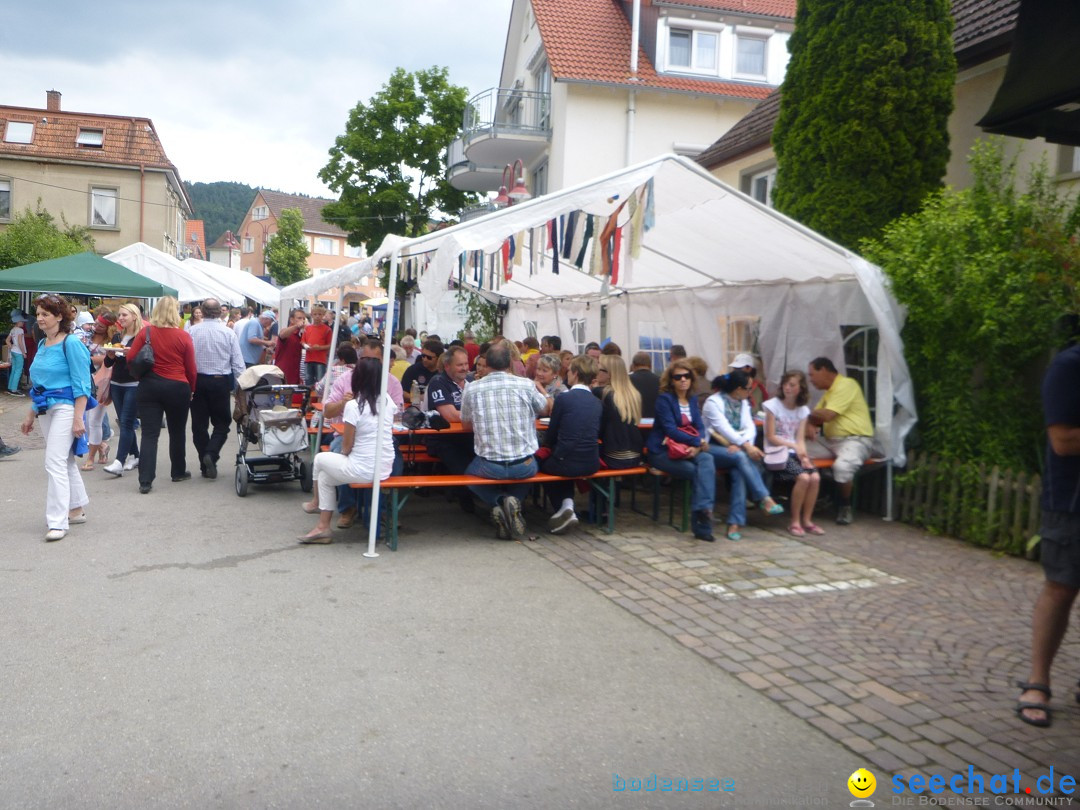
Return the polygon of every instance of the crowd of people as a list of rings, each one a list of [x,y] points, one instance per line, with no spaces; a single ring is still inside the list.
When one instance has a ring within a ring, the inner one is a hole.
[[[74,522],[84,521],[87,496],[78,474],[99,465],[113,478],[137,469],[139,492],[150,494],[156,481],[159,434],[167,428],[170,481],[178,484],[193,477],[187,467],[188,427],[203,478],[216,479],[221,453],[233,426],[230,398],[244,369],[270,362],[278,367],[287,384],[310,385],[321,399],[324,422],[341,425],[328,452],[315,455],[315,495],[303,508],[319,520],[301,542],[330,543],[334,511],[339,529],[353,524],[365,495],[348,485],[402,472],[402,456],[393,451],[392,424],[409,403],[447,424],[462,423],[465,429],[428,438],[427,449],[449,473],[499,480],[500,484],[461,488],[455,495],[464,510],[486,509],[498,538],[522,537],[526,530],[521,504],[530,485],[519,483],[540,471],[568,479],[545,484],[551,533],[561,534],[578,524],[573,479],[647,464],[661,474],[689,482],[693,536],[712,542],[718,471],[729,481],[725,537],[740,540],[749,501],[771,516],[785,512],[769,491],[770,483],[791,485],[789,533],[798,537],[825,534],[813,518],[821,483],[814,458],[831,457],[838,490],[837,523],[851,523],[850,489],[856,471],[870,455],[874,427],[858,382],[840,374],[828,358],[815,358],[806,370],[788,370],[772,394],[758,379],[754,357],[739,353],[722,373],[709,380],[707,363],[676,344],[659,375],[649,354],[639,351],[627,364],[615,342],[588,343],[580,355],[565,349],[559,336],[478,342],[469,330],[445,344],[439,336],[404,330],[390,348],[390,367],[383,368],[384,346],[369,319],[348,318],[318,306],[292,309],[281,327],[275,310],[227,309],[211,298],[183,312],[175,298],[160,298],[147,321],[137,304],[79,312],[58,295],[35,300],[35,329],[14,312],[8,390],[19,396],[22,370],[28,374],[33,403],[22,428],[28,432],[38,420],[46,439],[49,488],[46,511],[47,538],[60,539]],[[139,376],[127,365],[148,346],[153,352],[153,368]],[[107,406],[111,404],[119,439],[114,458],[109,459]],[[386,431],[386,451],[375,469],[374,436]],[[824,393],[815,409],[809,407],[810,385]],[[385,379],[388,397],[378,398]]]

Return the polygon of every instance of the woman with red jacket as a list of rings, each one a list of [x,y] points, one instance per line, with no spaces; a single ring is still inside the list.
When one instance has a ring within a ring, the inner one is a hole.
[[[155,306],[147,327],[134,338],[127,354],[129,363],[138,353],[148,338],[154,353],[154,368],[140,378],[136,395],[142,431],[142,444],[139,462],[139,491],[143,494],[150,493],[156,474],[158,441],[164,416],[167,420],[171,477],[173,482],[188,480],[192,475],[186,468],[186,431],[191,399],[196,386],[197,374],[193,342],[189,334],[182,328],[177,299],[164,296]]]

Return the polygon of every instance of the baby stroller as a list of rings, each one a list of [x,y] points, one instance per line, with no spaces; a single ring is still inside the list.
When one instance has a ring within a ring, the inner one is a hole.
[[[308,436],[304,416],[309,406],[310,390],[307,386],[284,384],[284,373],[274,365],[257,365],[246,370],[239,377],[233,416],[237,424],[239,439],[235,476],[235,488],[238,496],[245,497],[251,483],[262,484],[300,480],[303,492],[312,491],[312,471],[310,462],[302,460],[298,454],[309,449]],[[249,456],[249,446],[257,447],[262,456]]]

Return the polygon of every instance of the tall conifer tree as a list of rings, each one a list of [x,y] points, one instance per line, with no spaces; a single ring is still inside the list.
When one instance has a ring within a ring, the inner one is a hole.
[[[779,117],[772,137],[779,168],[773,199],[777,209],[853,250],[862,238],[877,236],[884,225],[899,216],[916,211],[927,193],[940,188],[949,156],[947,121],[952,110],[956,68],[952,40],[952,19],[948,0],[799,0],[794,33],[789,42],[791,57],[783,85]]]

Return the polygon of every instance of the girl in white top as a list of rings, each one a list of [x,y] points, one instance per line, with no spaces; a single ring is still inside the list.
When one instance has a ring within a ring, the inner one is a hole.
[[[794,481],[791,498],[791,523],[787,531],[800,538],[806,534],[823,535],[825,531],[813,522],[813,511],[820,487],[820,475],[809,458],[805,443],[805,430],[810,410],[807,404],[809,398],[806,378],[802,371],[786,371],[781,380],[781,392],[779,397],[767,400],[762,404],[766,413],[765,434],[765,447],[767,453],[784,448],[788,449],[787,462],[784,468],[775,473],[776,481]]]
[[[336,485],[374,481],[375,473],[375,454],[377,434],[382,431],[382,450],[378,472],[379,480],[384,480],[390,476],[394,458],[392,428],[396,406],[389,396],[379,401],[382,376],[382,363],[377,358],[360,358],[352,374],[352,398],[347,401],[343,413],[344,431],[341,452],[322,452],[316,455],[313,468],[313,476],[317,481],[314,500],[303,504],[304,511],[310,514],[318,513],[319,519],[315,529],[299,538],[301,543],[328,544],[332,542],[330,523],[337,501],[335,489]]]

